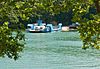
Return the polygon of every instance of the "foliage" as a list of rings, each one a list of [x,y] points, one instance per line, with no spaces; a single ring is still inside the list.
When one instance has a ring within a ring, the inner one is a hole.
[[[24,40],[24,35],[19,29],[18,24],[20,27],[21,23],[19,21],[19,17],[20,17],[24,20],[25,19],[26,21],[27,17],[26,19],[24,14],[25,13],[21,14],[22,13],[22,9],[17,9],[20,8],[22,5],[19,6],[18,4],[17,6],[18,2],[12,1],[14,0],[10,0],[4,1],[5,0],[1,1],[0,2],[0,24],[1,22],[0,27],[0,57],[8,56],[9,58],[13,58],[14,60],[18,59],[19,55],[19,51],[20,53],[22,51],[24,47],[24,43],[22,42],[23,43],[19,42]],[[19,0],[19,3],[22,3],[24,2],[20,2]],[[8,27],[10,24],[10,28]],[[14,33],[15,31],[15,35]]]
[[[83,1],[76,2],[74,2],[78,4],[73,6],[75,7],[74,8],[73,11],[75,12],[74,15],[74,19],[72,20],[78,21],[80,24],[79,28],[78,29],[78,30],[80,34],[80,38],[82,39],[83,43],[83,47],[81,48],[85,49],[90,47],[98,49],[100,49],[100,42],[99,44],[100,38],[100,11],[97,9],[100,9],[99,0],[85,0],[87,1],[81,0]],[[86,17],[81,17],[83,16],[89,12],[89,8],[91,8],[91,6],[95,8],[96,8],[96,14],[91,14],[87,17],[89,17],[89,19]],[[95,5],[99,4],[98,5],[98,6]],[[76,18],[78,19],[75,19]]]
[[[21,42],[20,44],[19,41],[23,40],[24,36],[24,34],[23,34],[19,31],[18,30],[15,36],[12,32],[14,31],[8,28],[8,22],[6,22],[1,26],[0,27],[0,56],[3,57],[6,55],[10,58],[13,58],[14,60],[18,59],[19,55],[18,55],[21,50],[22,52],[22,50],[24,46]]]

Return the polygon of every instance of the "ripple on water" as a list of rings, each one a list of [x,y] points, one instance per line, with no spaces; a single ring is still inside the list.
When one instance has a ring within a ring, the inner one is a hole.
[[[79,33],[77,32],[57,32],[53,33],[24,33],[26,34],[26,38],[29,38],[27,39],[26,39],[26,43],[24,51],[22,54],[22,56],[19,60],[15,61],[12,60],[7,58],[4,58],[0,60],[0,67],[2,67],[2,69],[99,69],[100,67],[100,51],[93,49],[82,50],[81,48],[82,44],[82,42],[79,38]]]

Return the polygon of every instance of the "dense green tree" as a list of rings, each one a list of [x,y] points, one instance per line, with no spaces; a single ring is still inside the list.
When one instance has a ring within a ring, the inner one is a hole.
[[[28,19],[24,17],[26,17],[24,12],[23,10],[23,6],[24,2],[19,1],[7,0],[8,1],[3,0],[1,1],[0,2],[0,24],[1,22],[0,27],[0,56],[3,57],[7,55],[9,58],[12,58],[16,60],[19,56],[18,54],[23,50],[24,46],[23,39],[24,41],[24,34],[19,30],[19,26],[22,24],[19,22],[19,17],[20,17],[24,20]],[[8,27],[10,24],[10,28]]]
[[[81,48],[85,49],[89,47],[91,47],[95,48],[100,49],[100,41],[99,43],[100,39],[100,0],[85,0],[87,1],[83,0],[81,0],[77,2],[73,2],[77,4],[75,5],[74,6],[74,10],[73,8],[74,14],[73,20],[78,21],[80,24],[79,28],[78,29],[78,30],[80,34],[80,38],[82,39],[83,43],[83,47]],[[90,8],[93,7],[96,9],[96,14],[89,14],[88,17],[90,18],[85,17],[81,17],[84,15],[88,13]]]

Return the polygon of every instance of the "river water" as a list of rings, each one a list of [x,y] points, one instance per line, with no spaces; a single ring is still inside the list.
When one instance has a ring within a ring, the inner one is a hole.
[[[26,35],[26,42],[24,50],[21,54],[21,57],[16,61],[15,61],[12,59],[6,58],[8,57],[2,58],[0,58],[0,69],[100,69],[100,52],[99,50],[91,49],[83,50],[81,49],[82,43],[80,39],[79,38],[79,33],[77,32],[56,32],[52,33],[25,33]]]

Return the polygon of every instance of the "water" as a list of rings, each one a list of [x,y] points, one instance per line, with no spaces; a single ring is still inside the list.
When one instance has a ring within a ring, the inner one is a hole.
[[[80,39],[79,38],[79,33],[75,32],[55,32],[53,33],[25,33],[26,35],[26,43],[25,47],[24,52],[21,53],[21,57],[16,61],[15,61],[12,59],[6,58],[8,57],[4,58],[0,58],[0,69],[100,69],[100,52],[99,50],[91,49],[83,50],[81,49],[82,43]]]

